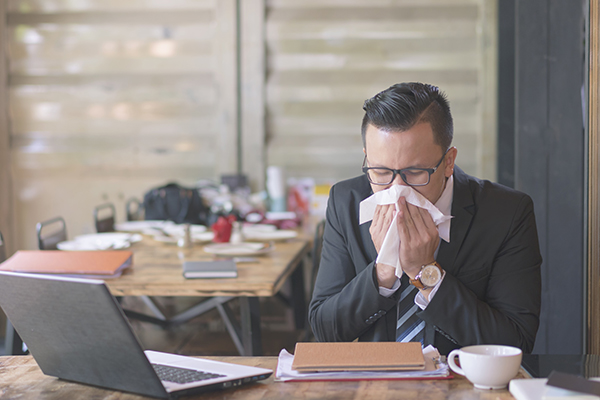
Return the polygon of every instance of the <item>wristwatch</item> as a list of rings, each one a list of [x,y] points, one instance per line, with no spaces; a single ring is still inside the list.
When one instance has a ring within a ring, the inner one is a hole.
[[[435,261],[433,263],[426,265],[422,266],[421,270],[415,277],[415,279],[410,279],[410,284],[411,284],[419,289],[426,289],[431,288],[437,285],[441,280],[443,275],[443,271],[440,265]]]

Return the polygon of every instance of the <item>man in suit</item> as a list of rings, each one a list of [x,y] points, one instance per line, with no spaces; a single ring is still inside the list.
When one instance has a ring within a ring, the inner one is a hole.
[[[500,185],[469,176],[456,166],[457,148],[451,147],[453,124],[449,106],[444,94],[435,86],[418,83],[405,83],[392,86],[365,102],[362,129],[364,159],[362,176],[337,183],[331,190],[327,210],[321,262],[310,306],[310,323],[318,341],[421,341],[424,345],[433,344],[444,355],[453,349],[474,344],[499,344],[512,345],[531,353],[538,327],[541,297],[540,255],[532,199],[525,194]],[[359,225],[359,204],[374,193],[388,189],[393,185],[409,185],[445,214],[450,215],[449,242],[443,241],[429,212],[406,202],[401,196],[396,204],[378,205],[371,222]],[[399,260],[404,275],[399,279],[393,266],[375,262],[386,234],[393,223],[400,237]]]

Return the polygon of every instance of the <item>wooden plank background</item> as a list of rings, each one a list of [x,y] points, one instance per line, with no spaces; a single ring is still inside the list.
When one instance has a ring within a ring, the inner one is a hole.
[[[267,160],[269,164],[283,166],[289,176],[310,176],[324,180],[337,180],[358,175],[363,157],[360,130],[363,101],[397,82],[418,81],[435,84],[446,92],[450,100],[455,122],[455,145],[459,148],[458,164],[468,172],[495,180],[495,10],[495,2],[474,0],[368,1],[313,0],[309,1],[269,0],[267,4],[266,30],[267,50]]]
[[[35,248],[35,223],[58,215],[65,216],[69,236],[93,231],[92,211],[94,206],[109,201],[115,203],[119,220],[124,219],[124,204],[130,196],[141,197],[149,188],[175,180],[186,184],[236,171],[236,154],[230,150],[237,139],[236,124],[235,0],[121,1],[53,2],[18,0],[8,3],[9,88],[12,166],[14,171],[20,248]]]
[[[6,4],[10,143],[18,248],[36,248],[35,223],[61,214],[66,220],[69,237],[93,231],[92,209],[108,200],[117,206],[117,220],[124,220],[124,203],[132,196],[141,197],[149,188],[175,180],[190,185],[201,179],[218,179],[221,174],[236,172],[239,163],[256,191],[264,188],[264,170],[269,164],[283,167],[288,177],[313,177],[320,181],[332,182],[359,174],[362,157],[360,131],[363,101],[394,83],[413,80],[437,84],[448,94],[455,118],[455,144],[459,149],[458,164],[470,173],[495,180],[495,37],[496,0],[241,0],[89,0],[84,2],[29,0],[8,0]],[[238,87],[238,56],[241,80]],[[241,137],[241,155],[236,153]]]

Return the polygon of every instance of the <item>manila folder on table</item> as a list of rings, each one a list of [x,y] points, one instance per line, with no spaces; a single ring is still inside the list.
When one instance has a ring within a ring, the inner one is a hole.
[[[333,371],[387,371],[424,370],[425,364],[421,343],[417,342],[402,343],[398,342],[370,342],[328,343],[300,342],[296,344],[292,369],[302,372]]]
[[[105,278],[115,277],[121,274],[122,270],[130,266],[132,262],[132,252],[120,250],[112,251],[71,251],[49,250],[20,250],[0,265],[0,270],[18,272],[50,274],[62,274],[88,276],[95,276]]]

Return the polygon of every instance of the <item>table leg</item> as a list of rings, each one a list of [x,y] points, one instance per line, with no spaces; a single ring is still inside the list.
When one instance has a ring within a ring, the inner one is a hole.
[[[242,341],[244,353],[243,356],[259,356],[263,355],[262,346],[260,320],[260,310],[258,297],[240,297],[241,328],[242,332]]]

